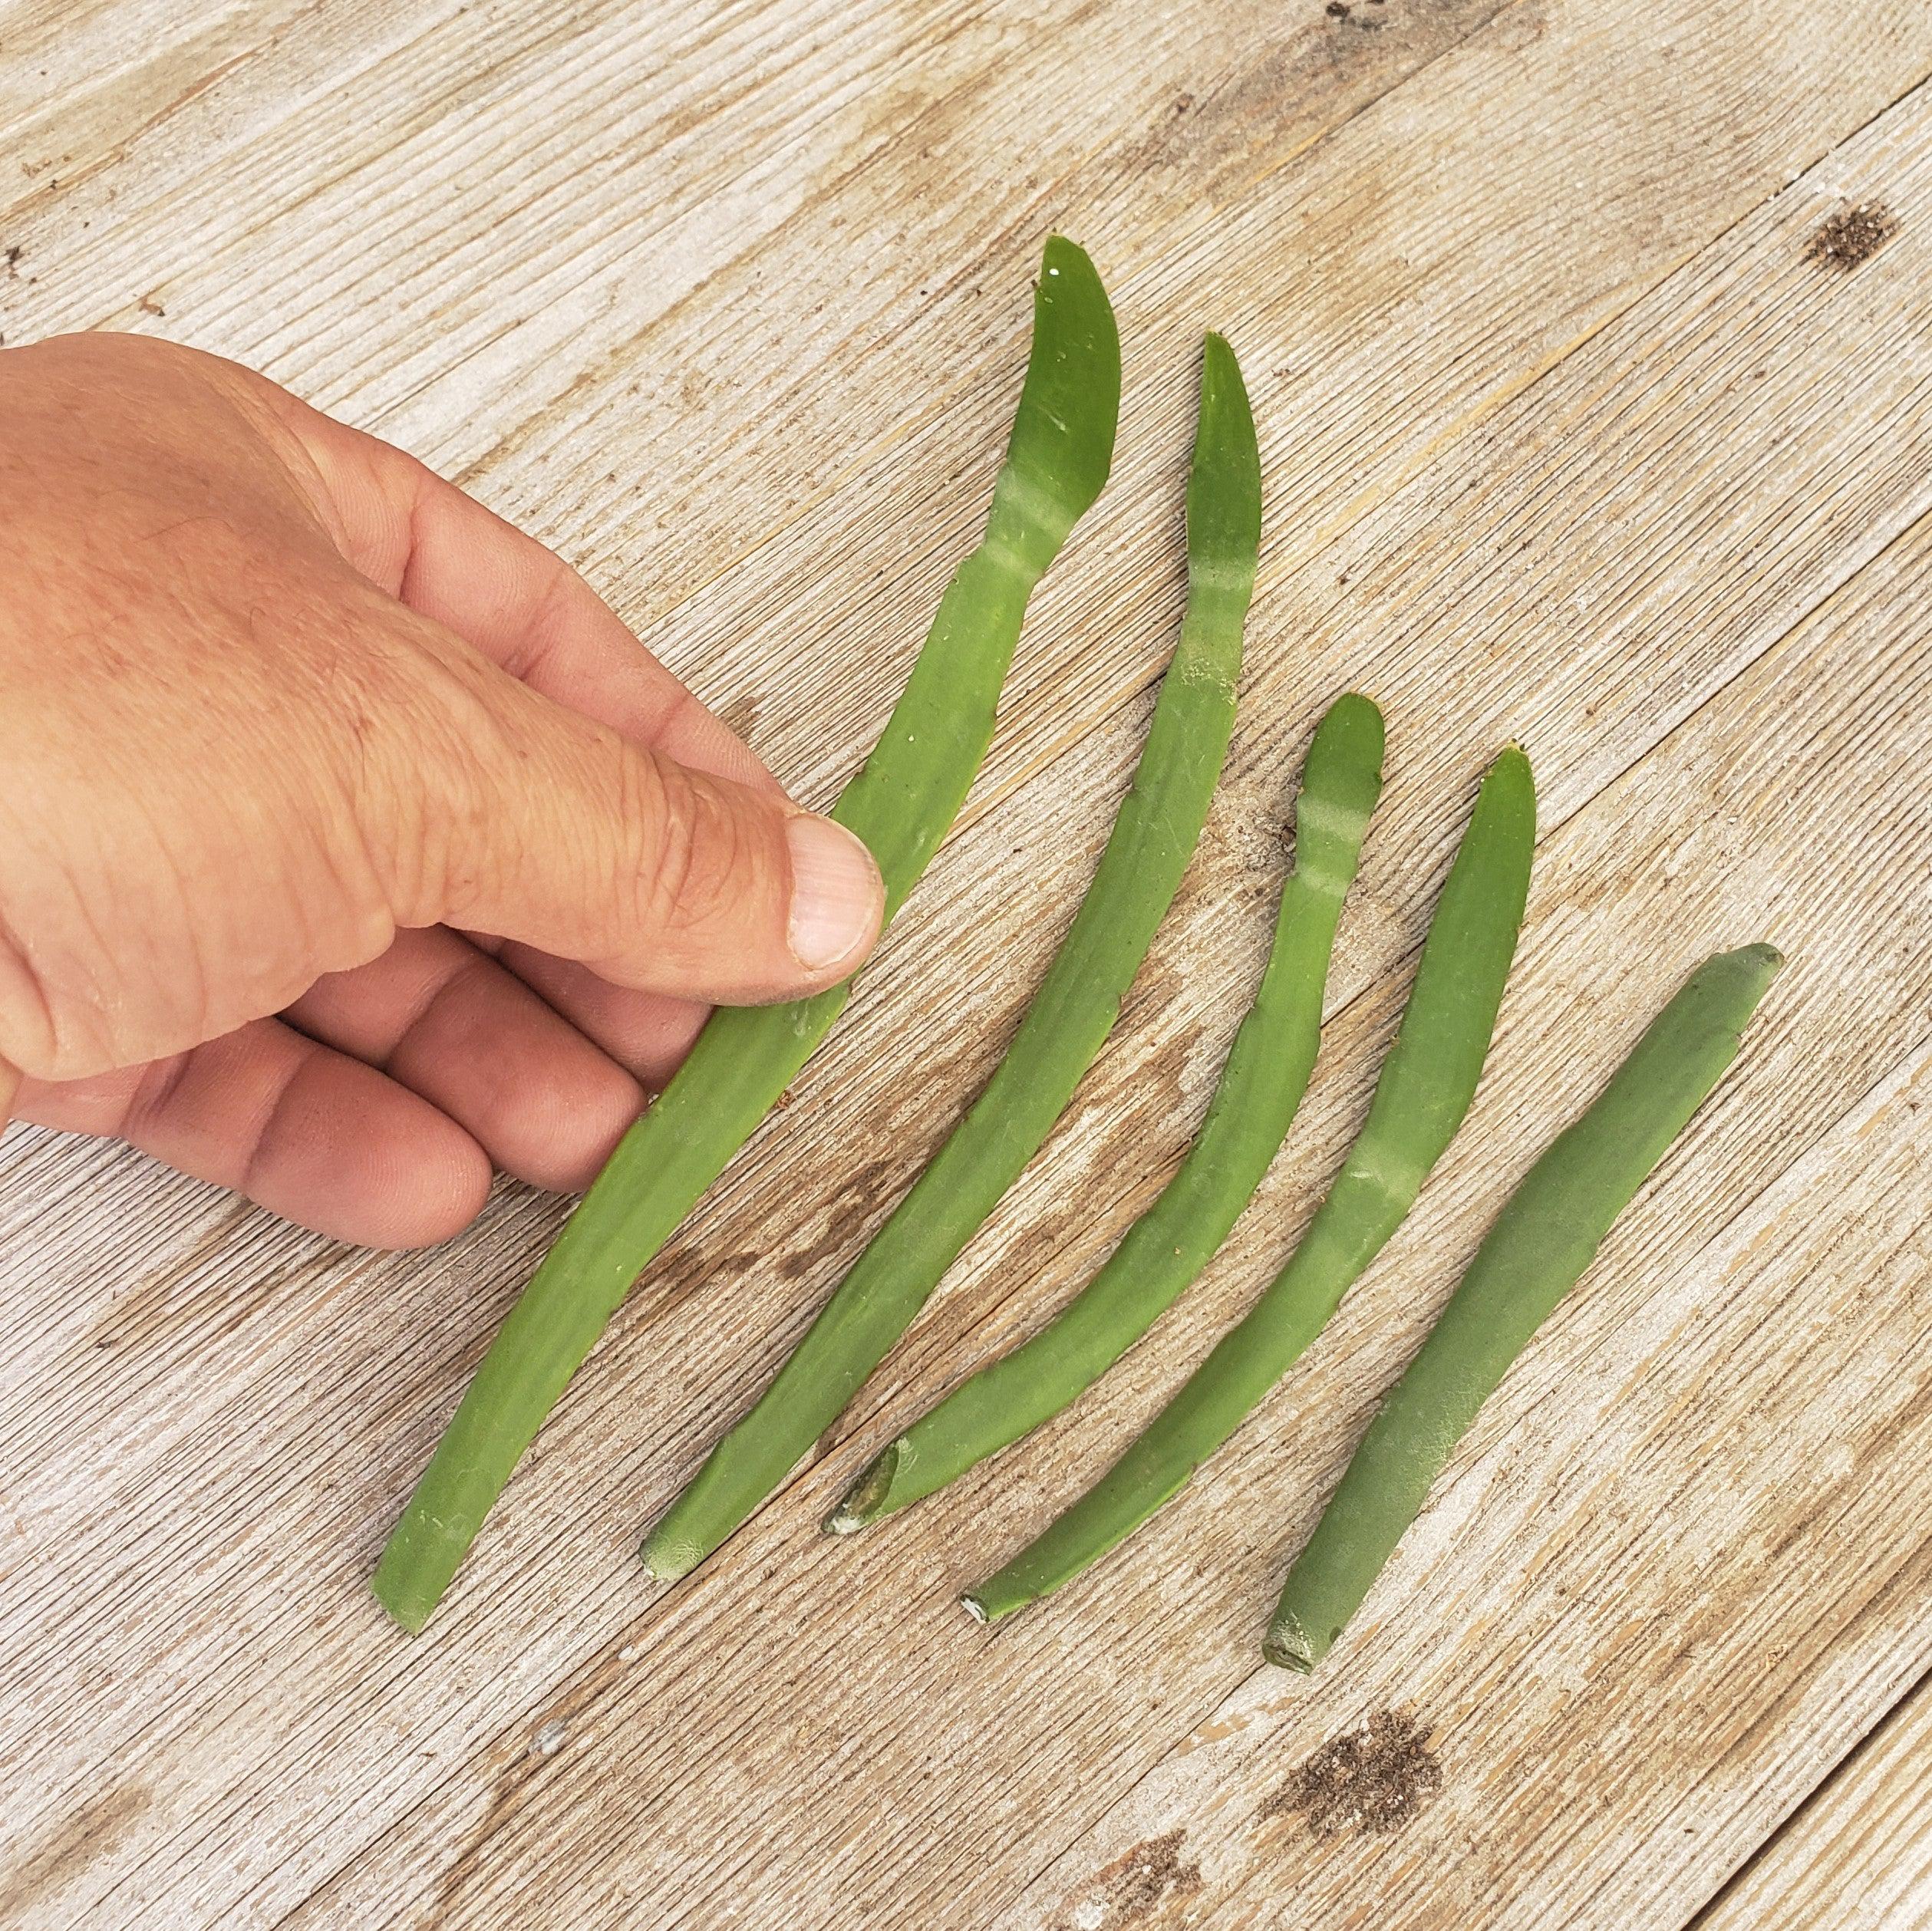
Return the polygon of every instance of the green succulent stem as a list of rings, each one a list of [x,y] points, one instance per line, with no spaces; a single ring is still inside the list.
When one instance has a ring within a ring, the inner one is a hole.
[[[825,1524],[829,1533],[850,1534],[931,1493],[1038,1427],[1074,1400],[1122,1357],[1198,1276],[1248,1205],[1291,1125],[1317,1057],[1324,990],[1343,902],[1354,877],[1367,824],[1380,793],[1384,735],[1381,713],[1367,698],[1351,694],[1337,700],[1318,725],[1307,751],[1295,814],[1294,866],[1283,885],[1271,953],[1253,1001],[1237,1033],[1198,1135],[1175,1175],[1085,1288],[1034,1337],[970,1378],[895,1439],[865,1470]]]
[[[716,1445],[694,1478],[645,1539],[642,1559],[654,1576],[668,1580],[688,1573],[743,1521],[826,1429],[916,1315],[946,1271],[1044,1140],[1116,1022],[1122,1000],[1178,888],[1206,817],[1231,733],[1242,651],[1242,628],[1256,571],[1261,514],[1259,463],[1248,400],[1233,353],[1219,337],[1209,335],[1204,351],[1198,424],[1187,495],[1188,600],[1180,632],[1132,786],[1121,806],[1090,886],[1000,1066],[915,1185],[872,1239],[760,1399]]]
[[[1466,1114],[1480,1079],[1523,916],[1535,843],[1535,796],[1528,760],[1512,746],[1491,766],[1431,922],[1396,1039],[1385,1058],[1366,1122],[1294,1254],[1248,1315],[1233,1327],[1106,1475],[1016,1557],[964,1598],[970,1613],[990,1622],[1057,1590],[1131,1533],[1185,1486],[1196,1468],[1222,1445],[1321,1329],[1346,1291],[1394,1232]]]
[[[844,1007],[850,991],[844,984],[800,1003],[715,1013],[677,1075],[628,1133],[575,1211],[494,1339],[382,1553],[372,1583],[377,1600],[405,1630],[422,1629],[523,1454],[635,1280],[798,1072]],[[902,905],[950,829],[984,758],[1030,591],[1104,484],[1111,462],[1120,390],[1118,334],[1109,302],[1090,260],[1073,243],[1057,236],[1047,241],[1034,296],[1033,342],[1022,393],[983,540],[949,582],[907,684],[875,747],[831,814],[868,843],[883,875],[888,919]]]
[[[1427,1339],[1373,1420],[1309,1541],[1291,1567],[1263,1644],[1268,1661],[1301,1672],[1312,1670],[1341,1633],[1422,1508],[1431,1485],[1485,1400],[1536,1331],[1589,1267],[1608,1231],[1735,1058],[1743,1030],[1782,964],[1773,947],[1758,944],[1708,959],[1660,1012],[1595,1100],[1539,1157],[1498,1214]]]

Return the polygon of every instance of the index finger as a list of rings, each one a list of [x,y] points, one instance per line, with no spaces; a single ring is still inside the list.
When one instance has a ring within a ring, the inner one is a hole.
[[[574,569],[555,553],[398,448],[323,414],[271,384],[259,398],[296,443],[338,547],[357,571],[410,607],[445,625],[533,689],[686,766],[745,784],[777,783],[749,746],[647,649]]]

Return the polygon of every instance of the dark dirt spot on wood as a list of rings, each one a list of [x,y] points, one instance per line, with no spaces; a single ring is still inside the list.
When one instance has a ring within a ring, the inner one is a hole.
[[[1164,1903],[1192,1896],[1202,1890],[1202,1874],[1198,1863],[1182,1863],[1185,1830],[1178,1829],[1139,1844],[1100,1871],[1056,1922],[1055,1931],[1121,1931],[1142,1921]]]
[[[661,1257],[646,1279],[653,1300],[665,1305],[674,1302],[719,1277],[741,1275],[766,1257],[759,1250],[745,1249],[714,1254],[701,1248],[676,1250]]]
[[[786,1257],[780,1264],[780,1273],[786,1279],[798,1280],[813,1272],[822,1262],[850,1248],[881,1208],[887,1186],[895,1171],[893,1162],[879,1159],[862,1168],[848,1185],[842,1202],[829,1214],[822,1237],[806,1247]]]
[[[1363,1834],[1390,1832],[1408,1821],[1442,1783],[1441,1768],[1427,1743],[1428,1725],[1406,1713],[1384,1709],[1374,1713],[1365,1725],[1332,1739],[1306,1759],[1257,1814],[1260,1821],[1299,1813],[1317,1837],[1331,1837],[1350,1830]]]
[[[22,1860],[0,1875],[0,1922],[25,1924],[30,1910],[59,1891],[97,1858],[107,1854],[153,1801],[151,1791],[140,1786],[127,1785],[111,1790],[71,1815]]]
[[[1849,272],[1871,259],[1898,231],[1898,221],[1887,209],[1878,203],[1863,203],[1848,209],[1826,221],[1813,235],[1806,251],[1812,261],[1841,272]]]
[[[493,1779],[483,1814],[441,1876],[430,1921],[433,1926],[444,1922],[476,1878],[492,1842],[520,1809],[526,1788],[542,1771],[556,1751],[540,1750],[532,1743],[501,1765]]]

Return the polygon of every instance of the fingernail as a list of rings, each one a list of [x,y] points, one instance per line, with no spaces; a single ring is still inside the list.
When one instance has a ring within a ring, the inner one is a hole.
[[[875,865],[863,842],[842,827],[823,817],[802,814],[790,819],[786,827],[793,880],[788,934],[790,949],[801,964],[814,972],[837,965],[871,940],[879,924],[882,889]]]

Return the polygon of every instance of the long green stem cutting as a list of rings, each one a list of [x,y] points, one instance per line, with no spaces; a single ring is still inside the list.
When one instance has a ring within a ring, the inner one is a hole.
[[[1535,799],[1529,764],[1522,752],[1511,746],[1491,766],[1432,922],[1397,1037],[1383,1066],[1367,1122],[1289,1264],[1107,1474],[1007,1565],[962,1599],[969,1611],[984,1621],[1004,1616],[1056,1590],[1121,1541],[1181,1490],[1198,1465],[1221,1446],[1322,1327],[1347,1290],[1393,1233],[1463,1119],[1478,1085],[1520,928],[1534,851]]]
[[[1307,1672],[1327,1653],[1420,1510],[1432,1484],[1483,1403],[1539,1326],[1590,1265],[1609,1229],[1735,1058],[1742,1031],[1782,964],[1774,948],[1761,944],[1712,957],[1690,977],[1653,1021],[1597,1098],[1541,1155],[1501,1211],[1426,1340],[1371,1423],[1311,1537],[1291,1570],[1263,1646],[1271,1662]]]
[[[384,1549],[373,1581],[376,1595],[397,1622],[413,1633],[425,1623],[519,1459],[634,1282],[805,1062],[846,1003],[843,985],[803,1003],[716,1013],[682,1068],[621,1142],[499,1330]],[[865,840],[880,865],[889,920],[950,829],[983,759],[1030,591],[1106,482],[1119,411],[1119,361],[1116,325],[1103,286],[1085,252],[1057,236],[1047,242],[1035,295],[1033,343],[1021,396],[984,538],[948,585],[909,680],[873,753],[840,796],[832,816]]]
[[[1274,1159],[1298,1109],[1318,1053],[1324,992],[1342,905],[1355,875],[1366,827],[1380,790],[1383,727],[1380,710],[1365,697],[1341,697],[1324,717],[1309,746],[1295,816],[1295,866],[1283,886],[1271,954],[1252,1004],[1238,1029],[1198,1136],[1174,1177],[1082,1292],[1034,1338],[971,1377],[887,1447],[863,1472],[826,1525],[832,1533],[851,1533],[940,1488],[978,1461],[1018,1440],[1072,1402],[1122,1356],[1196,1277],[1233,1227]]]
[[[665,1580],[686,1575],[744,1521],[832,1422],[916,1314],[951,1264],[1040,1146],[1114,1024],[1123,997],[1177,888],[1205,821],[1232,728],[1245,619],[1255,574],[1260,521],[1259,466],[1248,401],[1232,351],[1212,334],[1205,347],[1198,426],[1187,495],[1188,600],[1183,622],[1132,789],[1123,804],[1091,885],[1004,1059],[964,1119],[863,1253],[760,1399],[724,1438],[646,1541],[643,1558],[653,1574]]]

